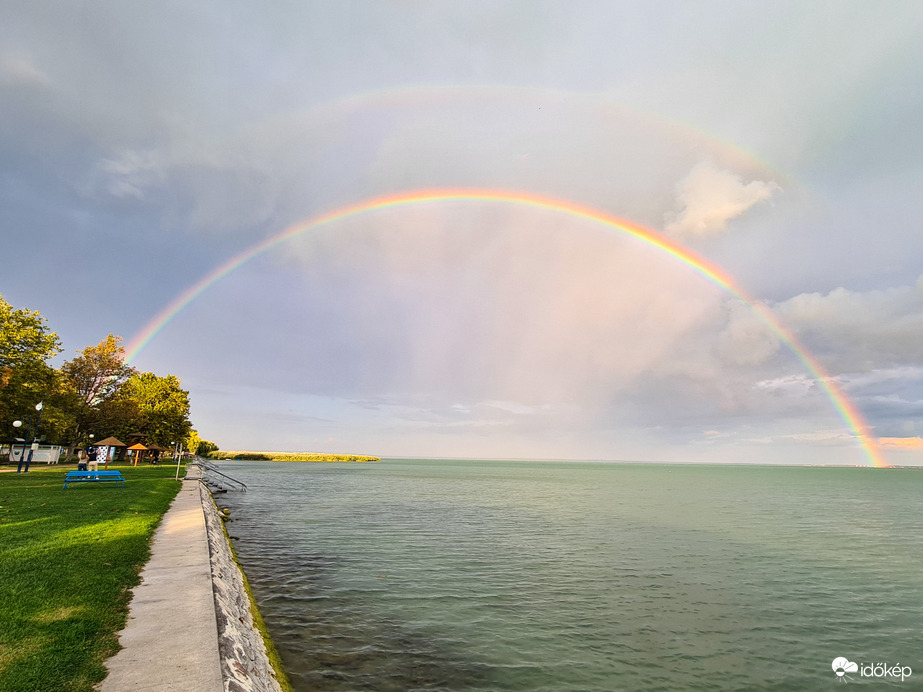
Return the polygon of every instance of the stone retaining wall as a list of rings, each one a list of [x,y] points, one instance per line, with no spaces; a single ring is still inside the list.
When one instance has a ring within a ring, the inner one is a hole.
[[[205,516],[211,562],[211,569],[218,631],[219,651],[225,692],[282,692],[268,658],[262,636],[252,620],[250,600],[244,586],[243,577],[232,555],[219,513],[210,492],[200,482],[200,497]]]

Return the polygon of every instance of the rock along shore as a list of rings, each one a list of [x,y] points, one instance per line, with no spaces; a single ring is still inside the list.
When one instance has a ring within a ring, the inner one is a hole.
[[[150,559],[141,572],[141,583],[134,589],[127,624],[118,636],[122,649],[105,663],[109,673],[97,688],[105,692],[281,692],[260,633],[253,622],[250,602],[241,572],[234,559],[216,506],[210,492],[190,473],[154,535]]]
[[[218,650],[226,692],[282,692],[269,660],[261,634],[255,625],[251,612],[251,602],[244,584],[243,576],[232,554],[224,527],[211,494],[201,482],[199,488],[202,506],[206,522],[207,536],[211,560],[211,571],[218,635]]]

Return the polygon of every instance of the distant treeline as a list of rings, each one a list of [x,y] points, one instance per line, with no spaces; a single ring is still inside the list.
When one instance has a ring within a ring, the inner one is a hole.
[[[256,452],[252,451],[232,451],[212,451],[207,454],[207,458],[215,460],[226,460],[230,459],[237,460],[279,461],[292,462],[379,462],[380,458],[371,456],[315,453]]]

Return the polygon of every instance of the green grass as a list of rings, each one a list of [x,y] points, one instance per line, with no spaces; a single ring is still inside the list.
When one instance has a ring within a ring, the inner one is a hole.
[[[206,457],[212,460],[244,460],[306,462],[379,462],[380,458],[372,456],[318,453],[297,453],[262,451],[232,451],[209,452]]]
[[[62,487],[66,471],[75,469],[74,465],[33,466],[29,474],[0,473],[0,692],[88,691],[107,674],[102,662],[118,650],[118,634],[126,622],[130,589],[139,582],[138,574],[149,557],[150,538],[180,486],[174,479],[175,467],[134,467],[110,464],[109,468],[121,470],[127,481],[123,488],[112,482],[71,484],[66,491]]]

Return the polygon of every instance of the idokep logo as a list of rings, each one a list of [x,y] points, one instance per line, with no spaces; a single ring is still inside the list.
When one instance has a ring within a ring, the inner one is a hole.
[[[877,663],[871,664],[850,662],[845,656],[833,659],[832,668],[838,680],[844,683],[853,679],[846,673],[859,673],[860,677],[865,678],[891,679],[903,681],[911,676],[913,670],[908,666],[903,666],[899,664]]]
[[[851,678],[845,674],[858,672],[859,668],[855,662],[850,662],[846,657],[838,657],[833,660],[832,664],[832,668],[839,680],[845,682]]]

